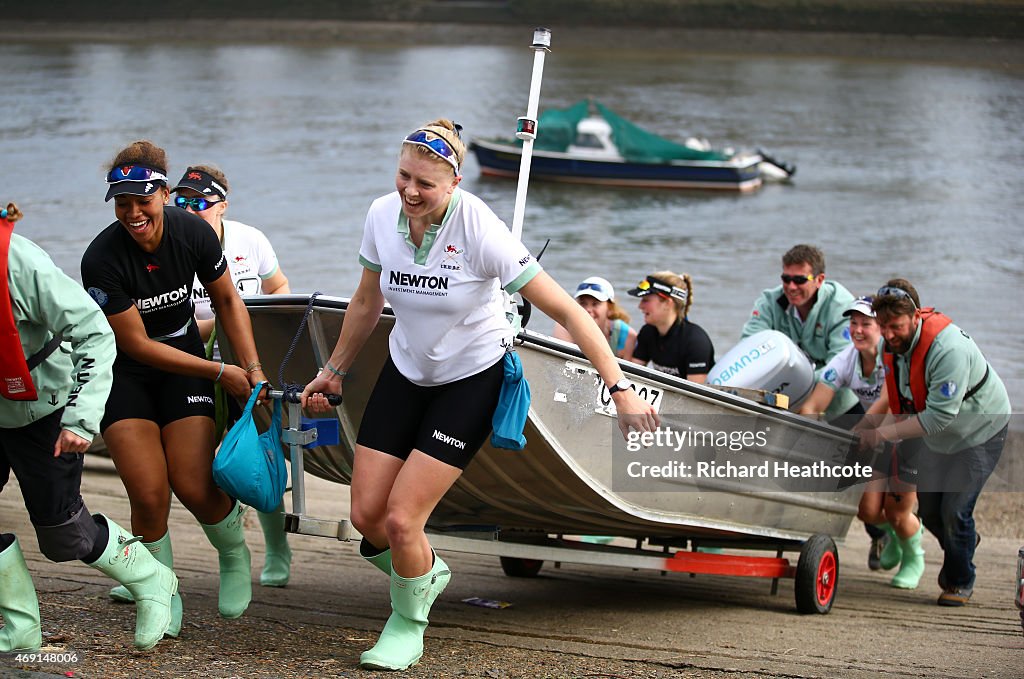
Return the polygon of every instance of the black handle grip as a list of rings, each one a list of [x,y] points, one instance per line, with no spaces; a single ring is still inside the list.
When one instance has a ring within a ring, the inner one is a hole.
[[[304,387],[300,385],[295,385],[287,388],[283,395],[284,400],[291,403],[301,403],[301,395]],[[337,406],[341,404],[343,400],[342,396],[338,394],[324,394],[327,398],[329,404],[333,406]]]

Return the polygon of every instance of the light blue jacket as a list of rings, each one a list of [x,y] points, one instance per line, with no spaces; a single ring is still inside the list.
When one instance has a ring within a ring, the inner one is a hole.
[[[102,311],[80,285],[61,271],[44,251],[31,241],[13,233],[8,260],[8,278],[15,322],[26,358],[38,351],[54,336],[60,334],[66,341],[30,373],[38,394],[38,401],[13,401],[0,398],[0,428],[19,428],[38,420],[66,405],[60,426],[90,441],[97,433],[112,382],[112,367],[116,352],[114,335]]]
[[[849,332],[849,319],[843,315],[855,298],[841,283],[826,279],[818,290],[816,301],[807,317],[802,324],[793,317],[790,306],[781,286],[764,290],[756,301],[749,317],[742,330],[741,339],[767,329],[780,331],[791,339],[808,357],[814,365],[817,378],[828,362],[851,343]],[[825,415],[828,420],[849,410],[857,401],[857,397],[850,389],[845,388],[837,391]]]

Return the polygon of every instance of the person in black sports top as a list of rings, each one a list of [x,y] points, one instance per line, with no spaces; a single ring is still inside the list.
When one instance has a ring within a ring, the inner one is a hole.
[[[708,373],[714,364],[714,350],[712,342],[704,329],[687,318],[693,299],[692,279],[687,274],[679,275],[669,271],[662,271],[649,275],[627,294],[632,296],[641,297],[639,307],[644,316],[645,324],[639,332],[632,360],[662,372],[682,377],[692,382],[705,383]]]
[[[243,507],[214,484],[211,467],[214,453],[213,383],[218,380],[235,399],[247,399],[254,385],[264,380],[247,312],[231,282],[218,240],[205,221],[176,207],[168,207],[167,160],[164,150],[145,139],[125,147],[111,163],[106,200],[113,198],[116,221],[104,229],[89,246],[82,259],[82,283],[106,315],[117,341],[113,384],[100,430],[126,489],[132,509],[132,530],[163,564],[173,567],[167,521],[172,491],[201,524],[220,557],[219,613],[228,619],[242,615],[251,598],[250,557],[241,527]],[[245,368],[204,359],[204,347],[194,320],[192,285],[196,275],[207,288],[229,340]],[[172,603],[173,622],[168,633],[176,637],[181,625],[181,600],[176,596]]]

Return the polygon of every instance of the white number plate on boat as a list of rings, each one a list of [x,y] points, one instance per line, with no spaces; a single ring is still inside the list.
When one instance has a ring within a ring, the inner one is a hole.
[[[652,385],[640,384],[634,382],[632,387],[643,400],[652,405],[655,411],[660,413],[660,407],[664,391],[660,388]],[[607,387],[601,379],[598,379],[599,386],[598,397],[600,405],[597,411],[613,417],[617,415],[615,405],[609,392]]]

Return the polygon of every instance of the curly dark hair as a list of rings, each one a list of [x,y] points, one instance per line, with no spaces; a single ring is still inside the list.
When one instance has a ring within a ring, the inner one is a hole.
[[[166,175],[167,173],[168,161],[166,151],[149,140],[138,140],[119,151],[109,165],[108,170],[124,165],[142,165],[159,171]]]

